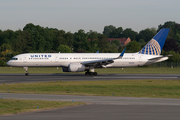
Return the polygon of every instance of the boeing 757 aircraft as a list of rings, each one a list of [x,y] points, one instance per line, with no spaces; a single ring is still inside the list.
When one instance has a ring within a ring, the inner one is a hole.
[[[30,53],[20,54],[15,56],[10,60],[7,63],[7,65],[17,67],[24,67],[25,70],[26,68],[25,75],[28,75],[28,67],[62,67],[62,71],[65,72],[79,72],[86,71],[84,75],[97,75],[97,72],[94,72],[94,68],[105,68],[132,67],[147,65],[167,60],[169,56],[164,56],[160,55],[166,39],[169,31],[169,29],[165,28],[163,28],[138,52],[136,53],[124,53],[125,49],[123,50],[121,54],[117,53],[65,53]]]

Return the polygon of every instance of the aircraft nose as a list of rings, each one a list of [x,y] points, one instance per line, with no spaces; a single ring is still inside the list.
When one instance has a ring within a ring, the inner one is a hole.
[[[10,66],[10,62],[9,60],[6,64],[9,66]]]

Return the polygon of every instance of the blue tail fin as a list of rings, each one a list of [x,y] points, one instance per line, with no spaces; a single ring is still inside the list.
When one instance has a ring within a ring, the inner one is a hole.
[[[140,50],[142,51],[139,51],[139,54],[155,55],[160,55],[166,39],[170,29],[165,28],[161,29],[148,43]]]

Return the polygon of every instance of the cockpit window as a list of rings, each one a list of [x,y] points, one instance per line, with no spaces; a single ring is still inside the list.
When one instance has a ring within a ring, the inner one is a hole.
[[[13,58],[10,60],[18,60],[18,58]]]

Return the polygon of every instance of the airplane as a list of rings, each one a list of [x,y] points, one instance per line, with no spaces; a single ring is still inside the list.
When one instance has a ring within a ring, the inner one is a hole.
[[[62,67],[62,71],[65,72],[81,72],[86,71],[84,75],[92,75],[96,76],[97,74],[98,73],[94,71],[94,68],[115,68],[134,67],[141,66],[159,62],[164,61],[168,59],[168,56],[166,56],[160,55],[166,39],[170,29],[166,28],[163,28],[138,52],[136,53],[125,53],[125,49],[120,53],[68,53],[28,53],[20,54],[15,56],[10,60],[7,63],[8,66],[21,67],[25,68],[25,75],[28,75],[28,67]]]

